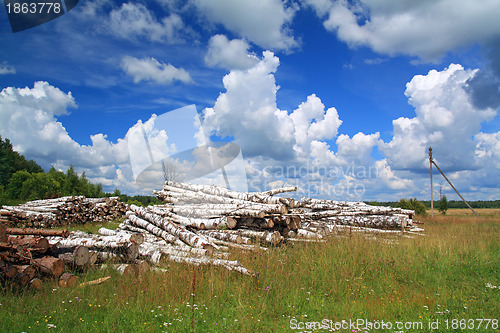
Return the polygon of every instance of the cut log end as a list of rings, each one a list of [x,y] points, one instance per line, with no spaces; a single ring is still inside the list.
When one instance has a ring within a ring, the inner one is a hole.
[[[34,260],[42,273],[53,276],[58,277],[64,272],[64,263],[62,259],[56,258],[49,256],[45,256],[45,257],[38,259]]]
[[[138,245],[134,243],[128,245],[126,250],[126,254],[127,256],[130,260],[134,260],[139,256]]]
[[[83,266],[88,264],[90,259],[90,254],[89,249],[85,246],[77,246],[74,251],[73,253],[74,257],[74,264],[78,266]]]
[[[38,278],[33,278],[29,283],[30,288],[32,288],[34,290],[38,291],[42,290],[43,286],[43,282]]]
[[[227,217],[227,224],[229,229],[234,229],[237,225],[237,221],[235,217],[229,216],[231,217]]]
[[[3,273],[3,275],[7,278],[13,278],[17,275],[19,271],[17,267],[13,266],[8,266],[6,267],[1,267],[0,269]]]
[[[77,279],[78,280],[77,276],[67,272],[66,272],[62,274],[59,279],[59,286],[61,287],[65,287],[70,288],[75,287],[78,283]]]

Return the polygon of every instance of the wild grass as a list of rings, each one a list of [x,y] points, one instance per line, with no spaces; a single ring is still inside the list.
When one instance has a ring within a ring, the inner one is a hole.
[[[78,230],[93,234],[98,234],[98,230],[103,227],[113,230],[117,228],[119,225],[124,219],[119,219],[121,220],[118,220],[107,222],[92,223],[78,224],[73,224],[67,227],[68,231],[73,231]]]
[[[326,243],[305,243],[286,245],[263,252],[239,253],[232,256],[249,268],[259,272],[259,277],[251,278],[217,268],[207,267],[193,267],[166,262],[167,273],[151,272],[139,278],[123,277],[111,271],[92,270],[80,276],[80,283],[112,274],[112,279],[100,285],[65,289],[57,288],[55,283],[47,283],[43,292],[15,291],[5,286],[0,294],[0,326],[3,332],[55,331],[72,332],[267,332],[310,331],[314,322],[320,322],[364,319],[373,323],[382,321],[393,324],[411,322],[422,323],[422,327],[417,326],[400,329],[370,329],[369,332],[429,332],[428,324],[439,320],[439,327],[432,332],[452,332],[452,319],[500,319],[500,288],[493,288],[500,286],[500,214],[480,219],[449,214],[445,216],[423,217],[426,236],[411,238],[396,236],[371,237],[347,232],[341,237],[333,237]],[[484,321],[478,332],[492,332],[491,325],[486,330]],[[365,331],[361,325],[353,331]],[[340,332],[353,332],[348,328]]]

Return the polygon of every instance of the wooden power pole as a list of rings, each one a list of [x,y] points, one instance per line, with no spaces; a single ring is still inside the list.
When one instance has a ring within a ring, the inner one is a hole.
[[[433,191],[432,170],[432,165],[434,165],[442,175],[445,179],[458,195],[462,200],[471,210],[479,219],[479,215],[470,205],[463,197],[453,185],[449,179],[446,176],[433,159],[432,154],[432,149],[433,148],[429,147],[429,156],[430,166],[431,186],[431,216],[433,216]]]
[[[432,152],[432,147],[429,147],[429,155],[430,171],[430,175],[431,193],[431,217],[433,217],[433,180],[432,165],[433,161]]]

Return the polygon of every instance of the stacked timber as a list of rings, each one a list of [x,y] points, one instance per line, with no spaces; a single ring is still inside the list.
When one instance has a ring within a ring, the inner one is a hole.
[[[265,192],[247,193],[237,192],[218,186],[197,185],[173,182],[166,182],[162,190],[152,192],[168,204],[152,208],[151,212],[185,226],[198,229],[249,229],[263,231],[275,230],[280,232],[283,237],[288,237],[288,233],[292,230],[292,235],[309,234],[302,231],[297,233],[298,230],[330,229],[334,226],[351,226],[382,229],[400,230],[413,227],[413,219],[414,211],[399,208],[371,206],[361,202],[338,201],[303,198],[299,201],[289,198],[275,197],[276,194],[295,191],[295,187],[281,188]]]
[[[76,281],[76,277],[70,273],[65,273],[65,263],[63,259],[57,256],[57,249],[49,244],[48,237],[56,235],[63,236],[67,236],[69,232],[61,230],[46,230],[42,229],[32,230],[28,230],[7,228],[2,224],[0,224],[0,283],[9,283],[13,286],[17,287],[28,286],[38,290],[42,288],[43,284],[42,280],[48,278],[54,278],[59,279],[59,282],[67,285],[68,281]]]
[[[413,222],[413,211],[398,208],[370,206],[360,202],[335,201],[306,198],[298,200],[276,196],[284,193],[296,191],[296,187],[287,187],[264,192],[251,193],[232,191],[219,186],[198,185],[175,182],[166,182],[161,190],[152,192],[166,204],[146,207],[121,204],[116,198],[92,199],[81,197],[70,197],[32,202],[16,207],[5,207],[0,212],[0,218],[10,225],[57,225],[90,221],[106,221],[125,213],[126,218],[116,230],[101,228],[98,236],[76,231],[69,234],[45,235],[54,257],[73,267],[84,268],[102,262],[124,274],[136,274],[147,266],[142,259],[154,265],[160,265],[167,261],[195,265],[207,265],[218,266],[250,276],[255,274],[237,261],[229,259],[232,250],[262,250],[288,242],[308,241],[321,242],[327,241],[330,234],[341,234],[343,230],[379,233],[405,233],[412,238],[412,231],[418,231]],[[32,245],[29,253],[37,253]],[[22,235],[22,229],[17,229],[17,235]]]
[[[333,201],[304,198],[300,201],[290,198],[277,197],[276,195],[298,190],[294,187],[286,187],[264,192],[251,193],[232,191],[223,187],[191,184],[167,181],[161,190],[152,192],[166,204],[162,205],[139,207],[131,204],[126,214],[127,218],[119,227],[120,232],[137,232],[145,234],[145,243],[139,247],[139,254],[154,264],[158,264],[162,259],[196,265],[217,265],[248,275],[254,274],[237,262],[227,260],[228,252],[235,249],[250,250],[258,248],[266,250],[268,246],[275,246],[284,242],[305,241],[324,241],[325,236],[346,227],[357,230],[394,231],[400,232],[412,228],[412,219],[414,212],[397,208],[371,206],[358,202]]]
[[[103,198],[88,198],[81,196],[68,196],[59,198],[31,201],[18,206],[3,206],[0,210],[0,223],[3,223],[10,227],[27,228],[25,227],[36,228],[58,227],[70,224],[81,224],[89,222],[107,222],[120,217],[124,215],[127,209],[126,204],[120,202],[119,197]]]
[[[327,234],[339,229],[343,226],[358,227],[369,229],[400,230],[409,230],[414,228],[413,221],[414,211],[390,207],[373,206],[360,202],[335,201],[306,198],[302,198],[300,208],[292,210],[299,215],[302,221],[304,230],[314,232],[319,235],[323,234]]]
[[[144,241],[144,235],[136,233],[119,232],[101,228],[99,236],[77,231],[71,233],[66,230],[46,229],[30,229],[8,228],[0,223],[0,285],[8,284],[17,288],[27,286],[39,290],[43,287],[44,281],[57,279],[59,287],[74,287],[77,283],[79,277],[65,270],[69,268],[74,272],[81,272],[101,264],[101,268],[110,267],[125,275],[131,274],[138,275],[149,270],[149,264],[138,259],[139,255],[139,247]]]
[[[253,250],[254,246],[250,245],[250,238],[234,236],[227,234],[222,231],[212,230],[212,234],[204,234],[198,231],[203,222],[212,227],[217,223],[205,218],[197,218],[189,223],[189,218],[174,214],[167,210],[159,210],[159,206],[141,207],[130,205],[126,220],[120,225],[116,233],[139,232],[145,235],[144,243],[139,246],[139,253],[141,257],[156,265],[162,263],[167,260],[194,265],[209,265],[218,266],[247,275],[254,275],[254,273],[244,267],[240,262],[227,260],[229,248],[226,244],[232,244],[229,240],[233,240],[235,245],[242,249]],[[233,223],[219,218],[217,224],[233,225]],[[192,226],[197,225],[198,229]]]
[[[88,267],[101,264],[101,268],[110,267],[125,275],[138,275],[149,269],[149,264],[139,260],[139,247],[144,241],[144,235],[140,233],[116,231],[105,228],[100,228],[97,234],[92,234],[79,231],[74,231],[70,233],[68,237],[59,237],[57,236],[48,238],[50,244],[58,250],[59,258],[63,259],[65,263],[75,268],[84,269]]]

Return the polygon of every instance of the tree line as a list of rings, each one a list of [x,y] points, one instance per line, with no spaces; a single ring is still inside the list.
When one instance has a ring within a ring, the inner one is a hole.
[[[130,196],[122,194],[117,190],[112,193],[105,193],[101,184],[94,184],[89,181],[84,172],[79,176],[72,165],[65,171],[57,170],[53,167],[46,173],[34,160],[28,160],[22,155],[15,151],[12,144],[9,139],[3,139],[0,135],[0,205],[13,205],[32,200],[55,198],[65,196],[71,196],[82,195],[88,197],[120,196],[121,202],[132,202],[139,205],[147,205],[153,203],[158,203],[158,198],[150,196]]]
[[[417,201],[421,203],[426,209],[430,209],[431,205],[429,200],[406,199],[402,199],[399,201],[368,201],[365,203],[372,205],[384,206],[397,207],[401,207],[402,201]],[[489,208],[496,209],[500,208],[500,200],[496,200],[486,201],[478,200],[480,201],[468,201],[472,208]],[[447,203],[449,209],[456,209],[460,208],[467,209],[467,205],[462,201],[452,200],[448,200]],[[436,208],[440,200],[434,200],[434,207]]]
[[[83,173],[79,176],[71,165],[66,172],[58,171],[53,167],[46,173],[34,160],[28,160],[22,155],[15,151],[9,139],[4,139],[0,137],[0,204],[21,202],[25,201],[41,199],[55,198],[63,196],[82,195],[89,197],[101,197],[105,196],[103,189],[101,184],[94,184],[89,181]]]

